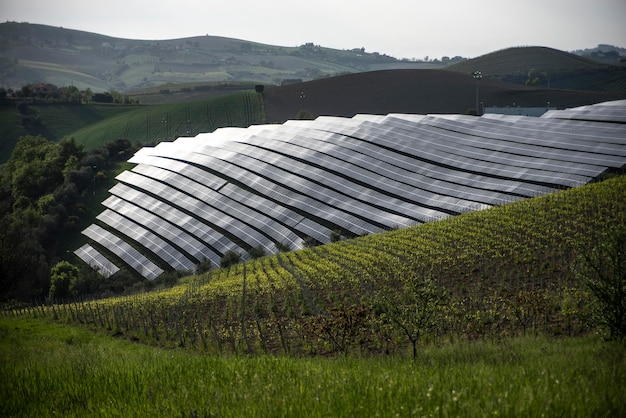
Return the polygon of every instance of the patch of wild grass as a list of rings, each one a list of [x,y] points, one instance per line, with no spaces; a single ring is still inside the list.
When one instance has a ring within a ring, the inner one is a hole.
[[[149,347],[92,333],[82,329],[31,319],[3,319],[0,326],[0,416],[244,416],[248,417],[297,416],[472,416],[500,415],[511,416],[625,416],[626,363],[623,346],[605,343],[595,338],[551,340],[531,337],[503,343],[461,343],[439,347],[422,347],[416,360],[400,357],[360,358],[297,358],[264,356],[250,357],[211,357]]]

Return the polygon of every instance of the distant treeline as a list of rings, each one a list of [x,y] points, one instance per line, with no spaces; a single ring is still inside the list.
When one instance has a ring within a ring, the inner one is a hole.
[[[91,102],[104,103],[133,104],[138,103],[138,100],[133,99],[116,91],[98,93],[94,93],[89,87],[82,91],[75,86],[58,87],[52,83],[43,83],[29,83],[16,90],[0,88],[0,103],[14,102],[18,103],[27,102],[67,103],[86,104]]]

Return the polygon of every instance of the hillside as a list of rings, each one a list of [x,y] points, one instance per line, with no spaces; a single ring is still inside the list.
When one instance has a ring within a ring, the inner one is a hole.
[[[452,65],[445,69],[465,74],[469,74],[479,70],[485,78],[514,82],[520,84],[530,84],[536,87],[559,89],[568,89],[602,91],[626,91],[626,68],[607,64],[574,54],[546,47],[515,47],[497,51]]]
[[[265,88],[264,101],[267,122],[281,122],[295,118],[301,110],[308,110],[313,116],[326,115],[351,117],[358,113],[384,114],[393,113],[447,113],[464,114],[475,108],[476,98],[476,82],[471,75],[462,72],[441,70],[389,70],[366,72],[335,77],[286,86]],[[603,92],[547,89],[526,86],[485,77],[480,83],[480,101],[486,107],[528,106],[543,107],[549,102],[551,107],[566,108],[626,98],[626,91]]]
[[[446,68],[441,62],[411,62],[394,58],[378,52],[367,52],[360,48],[349,50],[337,50],[310,43],[292,47],[268,45],[242,40],[208,35],[180,39],[147,41],[115,38],[93,33],[26,23],[6,22],[0,24],[0,72],[5,88],[17,89],[28,83],[44,82],[62,86],[73,85],[82,90],[88,88],[96,92],[114,90],[132,94],[146,103],[161,103],[165,100],[198,99],[198,95],[178,94],[176,84],[219,86],[225,84],[252,84],[281,85],[286,79],[307,81],[342,74],[395,69],[446,69],[467,74],[479,69],[484,76],[524,84],[530,71],[542,73],[539,82],[540,87],[603,91],[626,91],[626,83],[623,68],[562,51],[544,47],[523,47],[509,48],[469,60],[459,58]],[[158,93],[165,84],[171,95],[159,98]],[[205,93],[214,94],[218,89],[212,90]]]
[[[175,101],[157,105],[147,105],[80,104],[48,103],[38,101],[28,106],[27,115],[21,115],[14,104],[0,104],[0,166],[7,161],[19,137],[27,135],[40,135],[51,141],[57,142],[69,136],[89,150],[119,139],[128,139],[134,144],[148,144],[187,135],[194,135],[200,132],[210,132],[219,127],[232,126],[244,127],[263,122],[264,118],[260,99],[251,87],[241,92],[230,91],[228,95],[207,96],[202,100],[190,100],[179,103]],[[36,123],[25,123],[24,118],[36,119]]]
[[[90,148],[121,138],[129,139],[134,143],[157,142],[167,137],[174,138],[188,133],[209,132],[217,127],[230,126],[245,127],[252,123],[269,122],[281,122],[296,118],[301,109],[313,116],[326,115],[351,117],[358,113],[383,114],[394,113],[451,113],[464,114],[475,107],[476,81],[466,74],[441,70],[381,70],[347,75],[276,87],[266,86],[263,96],[263,112],[255,97],[248,112],[263,113],[250,119],[244,111],[235,110],[247,106],[240,99],[253,92],[254,86],[246,83],[192,84],[172,84],[136,92],[133,97],[141,100],[154,101],[155,105],[119,105],[35,103],[29,106],[30,116],[37,118],[38,124],[23,124],[23,117],[13,104],[0,105],[0,164],[6,160],[18,138],[23,135],[41,135],[56,142],[69,135]],[[551,107],[566,108],[626,98],[626,92],[579,91],[536,88],[484,78],[480,86],[480,100],[484,106],[546,106],[549,101]],[[166,117],[172,117],[169,134],[161,120]]]
[[[268,84],[279,84],[285,79],[300,79],[305,80],[342,73],[348,73],[393,66],[400,68],[412,68],[421,64],[402,62],[383,54],[366,52],[361,50],[348,51],[326,48],[310,43],[295,47],[273,46],[242,40],[207,35],[181,39],[148,41],[113,38],[102,35],[62,28],[24,23],[7,22],[0,24],[0,75],[5,86],[16,89],[28,83],[45,82],[60,86],[73,85],[82,90],[89,87],[94,91],[116,90],[125,92],[173,83],[245,81]]]
[[[186,282],[171,289],[139,295],[44,307],[27,311],[32,314],[67,321],[144,343],[210,353],[263,352],[301,355],[356,351],[363,353],[400,352],[410,345],[405,333],[377,315],[384,313],[424,332],[423,338],[442,341],[482,338],[500,342],[502,338],[534,332],[550,335],[577,335],[589,332],[592,305],[589,294],[574,275],[582,256],[604,242],[603,234],[611,228],[624,225],[626,202],[626,178],[622,176],[610,180],[423,225],[265,257],[188,278]],[[432,309],[434,323],[419,325],[401,316],[402,308],[421,317],[425,309]],[[432,305],[415,307],[425,296]]]

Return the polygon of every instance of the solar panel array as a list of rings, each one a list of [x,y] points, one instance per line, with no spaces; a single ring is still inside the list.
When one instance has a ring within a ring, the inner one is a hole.
[[[405,227],[586,184],[609,169],[622,169],[626,163],[626,100],[561,111],[551,111],[541,118],[499,115],[470,116],[458,115],[358,115],[352,118],[320,117],[312,121],[289,121],[281,125],[260,125],[247,128],[225,128],[140,149],[129,161],[137,166],[120,174],[95,224],[83,231],[91,243],[76,251],[76,255],[108,276],[124,265],[151,280],[166,270],[191,270],[204,258],[217,265],[228,250],[239,252],[245,259],[254,247],[271,254],[281,247],[300,248],[308,241],[328,242],[334,230],[350,236],[380,232],[392,228]]]

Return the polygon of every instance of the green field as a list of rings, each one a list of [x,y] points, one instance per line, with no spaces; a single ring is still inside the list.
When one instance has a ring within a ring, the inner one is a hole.
[[[128,111],[100,122],[75,131],[70,134],[79,143],[83,144],[89,149],[119,138],[129,139],[132,143],[152,144],[167,140],[173,140],[181,136],[194,136],[201,132],[211,132],[220,127],[229,126],[246,127],[252,124],[258,124],[264,121],[262,106],[257,92],[252,91],[212,99],[181,103],[146,106]]]
[[[474,342],[422,348],[416,360],[397,357],[375,358],[298,358],[265,356],[215,357],[149,347],[93,333],[86,330],[35,319],[0,319],[0,377],[2,381],[0,415],[13,417],[52,416],[144,417],[149,416],[176,417],[303,417],[484,416],[623,416],[626,412],[626,399],[622,396],[626,383],[626,363],[623,346],[604,343],[596,337],[550,340],[535,338],[514,339],[501,344]]]

